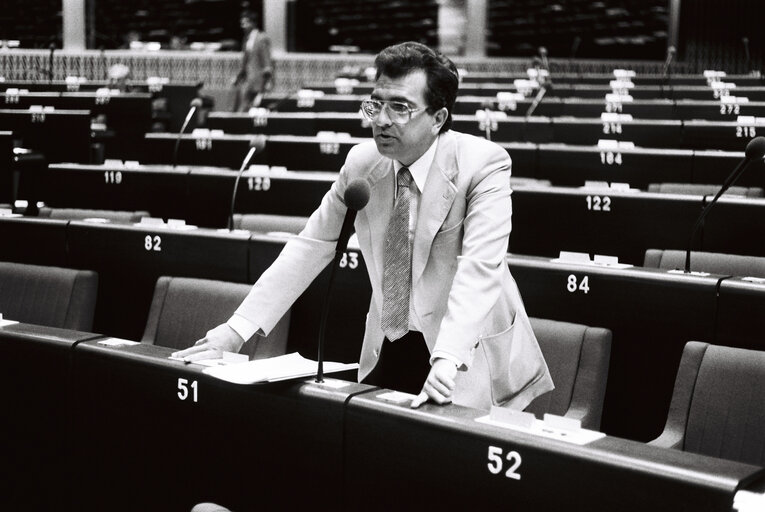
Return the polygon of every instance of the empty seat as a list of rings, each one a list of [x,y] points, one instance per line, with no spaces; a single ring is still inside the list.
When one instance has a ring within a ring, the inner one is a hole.
[[[649,192],[678,194],[697,195],[715,195],[720,189],[722,185],[710,184],[669,183],[650,183],[648,189]],[[763,188],[757,187],[750,187],[732,186],[723,195],[728,196],[763,197],[764,193]]]
[[[113,222],[124,223],[137,223],[144,217],[148,217],[151,215],[146,211],[132,211],[110,210],[56,208],[47,207],[41,207],[38,216],[56,219],[71,220],[100,219],[106,219]]]
[[[546,361],[555,385],[555,389],[536,398],[525,410],[539,416],[549,413],[580,420],[583,428],[598,430],[600,426],[608,372],[612,332],[606,329],[565,322],[534,318],[530,318],[532,327]]]
[[[247,230],[260,233],[281,232],[292,233],[297,234],[303,230],[309,217],[262,214],[234,214],[234,228]]]
[[[98,286],[98,275],[92,271],[4,262],[0,262],[0,311],[5,319],[28,323],[88,332],[92,330]]]
[[[718,346],[700,342],[689,342],[685,346],[679,366],[665,428],[661,435],[648,444],[758,465],[765,465],[765,427],[765,352],[738,348]]]
[[[737,255],[696,251],[692,251],[691,256],[691,270],[695,271],[726,275],[765,278],[765,257]],[[649,249],[645,252],[644,267],[664,269],[684,269],[685,265],[686,252],[681,250],[671,250]]]
[[[210,329],[228,320],[250,290],[252,285],[213,280],[162,276],[157,281],[142,342],[181,350],[190,347]],[[239,353],[248,355],[252,359],[266,358],[284,354],[286,349],[290,315],[289,310],[267,337],[256,335],[245,343]]]

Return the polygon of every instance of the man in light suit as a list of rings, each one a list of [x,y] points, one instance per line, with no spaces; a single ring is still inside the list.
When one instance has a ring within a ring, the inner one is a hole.
[[[505,261],[511,224],[510,160],[505,150],[490,141],[449,130],[459,80],[452,62],[420,43],[404,43],[384,49],[376,58],[377,78],[371,98],[362,102],[362,112],[371,121],[374,140],[357,145],[349,153],[338,178],[300,234],[288,242],[279,257],[261,277],[228,323],[210,330],[195,346],[175,354],[188,360],[211,357],[223,350],[236,352],[255,332],[266,334],[332,258],[346,208],[343,197],[347,186],[353,179],[366,179],[371,189],[369,204],[358,213],[354,224],[373,290],[360,359],[358,380],[416,394],[412,408],[430,400],[439,404],[451,402],[486,409],[494,405],[523,410],[533,398],[554,388],[549,372],[529,323],[519,292]]]
[[[254,106],[258,106],[263,94],[273,86],[273,68],[271,56],[271,44],[269,36],[257,28],[256,13],[246,11],[241,16],[240,23],[245,35],[243,40],[242,47],[243,56],[241,69],[238,74],[234,83],[236,91],[234,111],[245,112]]]

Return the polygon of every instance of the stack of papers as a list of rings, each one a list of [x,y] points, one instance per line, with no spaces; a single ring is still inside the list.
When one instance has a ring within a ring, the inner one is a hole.
[[[298,352],[281,356],[265,359],[250,361],[243,363],[211,367],[207,368],[202,372],[219,379],[238,384],[249,384],[279,381],[310,376],[317,374],[318,362],[304,358]],[[323,369],[324,373],[329,373],[357,369],[358,363],[349,364],[334,362],[324,362]]]

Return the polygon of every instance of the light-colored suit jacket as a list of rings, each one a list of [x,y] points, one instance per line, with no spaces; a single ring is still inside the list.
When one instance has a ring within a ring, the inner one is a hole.
[[[494,405],[523,409],[536,396],[553,389],[552,380],[529,322],[518,289],[505,261],[511,224],[510,160],[505,150],[493,143],[473,136],[450,131],[440,135],[434,160],[423,188],[413,243],[412,266],[413,308],[429,350],[446,353],[464,363],[458,374],[453,400],[457,404],[486,409]],[[346,210],[343,199],[347,184],[353,179],[364,178],[369,182],[371,193],[368,205],[356,216],[355,229],[371,282],[372,294],[360,360],[359,381],[363,380],[376,365],[384,335],[381,329],[383,258],[385,231],[393,209],[395,179],[391,160],[379,154],[373,140],[352,147],[338,178],[310,218],[303,232],[288,242],[277,260],[260,278],[237,312],[267,333],[333,257],[336,243]]]

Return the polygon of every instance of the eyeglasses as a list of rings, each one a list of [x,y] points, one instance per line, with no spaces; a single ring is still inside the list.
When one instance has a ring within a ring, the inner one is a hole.
[[[387,114],[392,123],[400,125],[404,125],[410,121],[414,113],[424,110],[428,107],[422,107],[414,109],[404,102],[396,101],[389,101],[370,99],[362,100],[361,106],[361,110],[364,116],[370,121],[376,121],[382,111],[383,107],[387,107]]]

